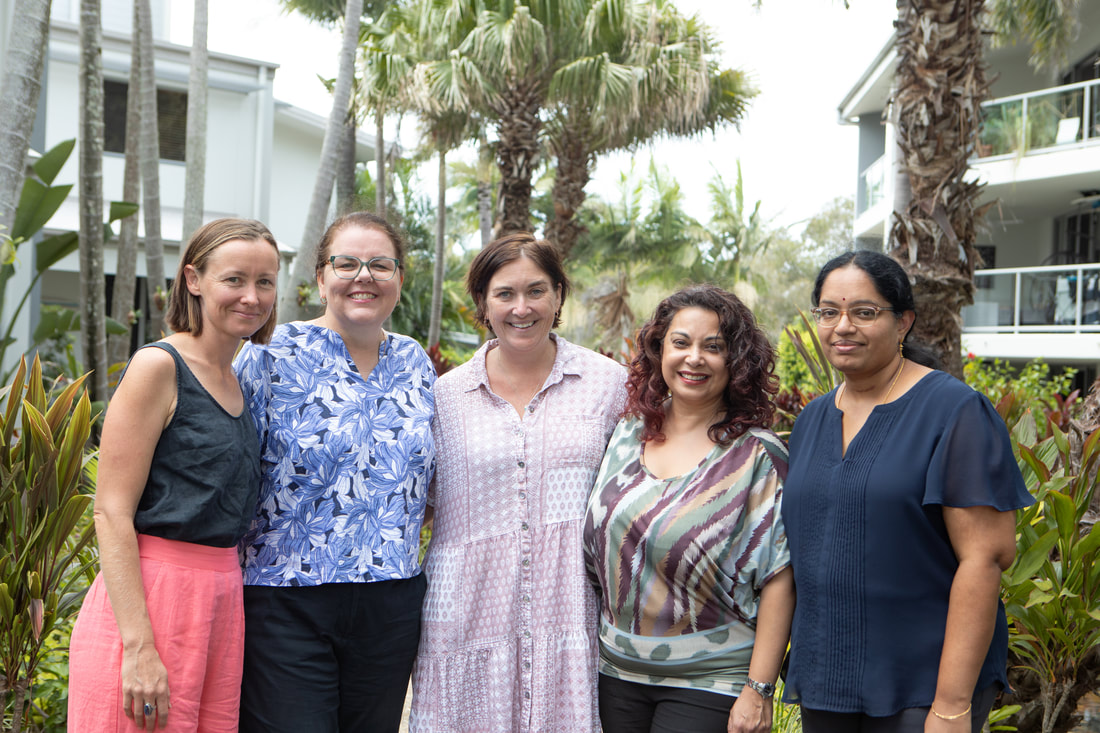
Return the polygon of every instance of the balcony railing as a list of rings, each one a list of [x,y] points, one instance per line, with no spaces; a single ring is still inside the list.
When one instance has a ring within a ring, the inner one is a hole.
[[[975,303],[963,309],[964,332],[977,333],[1100,333],[1100,263],[1075,265],[981,270],[975,272]]]
[[[1100,81],[1094,80],[1061,86],[989,101],[982,105],[982,126],[976,152],[979,157],[1018,154],[1041,149],[1071,145],[1100,138]]]

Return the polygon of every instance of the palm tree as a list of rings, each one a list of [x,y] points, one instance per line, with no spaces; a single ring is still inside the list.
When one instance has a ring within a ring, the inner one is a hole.
[[[718,48],[708,28],[696,18],[684,18],[668,0],[627,3],[619,16],[603,3],[594,4],[586,19],[583,56],[564,66],[553,78],[550,91],[551,116],[545,130],[548,144],[557,161],[553,192],[554,214],[547,224],[546,235],[567,258],[583,229],[575,217],[585,199],[585,187],[598,154],[640,145],[658,136],[688,136],[741,120],[754,91],[741,71],[719,69],[713,58]]]
[[[14,0],[10,27],[19,30],[10,34],[4,65],[3,81],[0,87],[0,236],[10,233],[25,176],[25,164],[37,110],[44,62],[48,41],[51,1],[47,0]]]
[[[107,372],[103,251],[104,246],[102,161],[104,144],[102,41],[99,0],[80,0],[80,121],[79,192],[80,222],[79,245],[81,305],[81,341],[85,368],[93,370],[89,398],[94,401],[107,399]]]
[[[300,246],[292,264],[288,287],[284,289],[279,305],[280,317],[285,320],[295,320],[301,316],[302,306],[298,297],[298,284],[310,282],[312,273],[312,252],[323,231],[332,194],[341,129],[349,107],[354,71],[354,57],[359,38],[359,22],[363,8],[363,0],[347,0],[343,15],[345,20],[339,57],[339,68],[334,90],[333,104],[323,141],[318,170]]]
[[[208,0],[194,0],[193,35],[190,62],[186,127],[185,162],[185,191],[181,243],[186,242],[192,233],[201,226],[203,218],[206,151],[207,107],[207,85],[209,58],[207,46]]]
[[[140,84],[142,45],[136,37],[131,44],[131,56],[126,115],[124,152],[123,201],[136,203],[141,195],[140,162],[141,108]],[[118,322],[131,328],[137,320],[133,308],[137,277],[138,220],[137,215],[124,218],[121,222],[117,250],[115,277],[112,292],[112,318]],[[129,333],[108,336],[108,360],[110,364],[125,362],[129,356],[131,339]],[[135,2],[133,9],[133,28],[138,29],[140,4]]]
[[[144,238],[149,310],[149,329],[152,340],[159,339],[164,331],[164,311],[167,299],[165,289],[166,283],[161,232],[159,177],[160,154],[154,59],[155,50],[152,29],[152,18],[149,0],[135,0],[137,8],[135,14],[138,24],[135,28],[135,42],[141,43],[140,70],[141,125],[140,148],[145,234]]]
[[[976,229],[989,204],[978,206],[981,186],[966,178],[980,127],[980,102],[988,96],[989,85],[982,60],[986,0],[899,0],[896,27],[897,66],[892,104],[898,152],[893,223],[890,238],[890,253],[904,265],[911,278],[921,316],[915,326],[915,335],[935,347],[941,354],[947,371],[961,377],[961,308],[973,302]],[[990,19],[1000,38],[1026,37],[1033,41],[1032,65],[1050,65],[1061,57],[1075,28],[1078,0],[989,0]]]

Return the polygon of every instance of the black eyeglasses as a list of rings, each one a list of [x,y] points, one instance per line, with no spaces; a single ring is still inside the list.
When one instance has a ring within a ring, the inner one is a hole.
[[[842,314],[846,314],[851,324],[858,327],[865,327],[874,323],[880,312],[894,312],[892,308],[869,305],[862,305],[848,309],[840,309],[828,307],[822,308],[812,308],[811,313],[815,321],[820,325],[826,327],[832,327],[838,324]]]
[[[400,266],[400,260],[388,257],[374,257],[364,261],[349,255],[333,255],[329,259],[335,275],[341,279],[352,280],[356,278],[365,266],[374,281],[387,281],[392,279]]]

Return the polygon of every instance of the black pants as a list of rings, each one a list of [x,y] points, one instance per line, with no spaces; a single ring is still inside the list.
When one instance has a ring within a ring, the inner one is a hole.
[[[240,719],[240,733],[327,733],[368,731],[382,733],[398,731],[410,675],[419,642],[421,606],[428,582],[422,574],[410,579],[362,583],[328,584],[309,587],[244,587],[245,626],[245,650]]]
[[[604,733],[726,733],[730,710],[737,697],[701,690],[641,684],[599,674],[599,712]]]
[[[803,733],[923,733],[925,721],[929,712],[929,707],[909,708],[889,717],[873,717],[856,713],[839,713],[814,710],[803,707],[801,711]],[[972,733],[980,733],[995,701],[1000,688],[997,683],[975,694],[972,700],[971,725]]]

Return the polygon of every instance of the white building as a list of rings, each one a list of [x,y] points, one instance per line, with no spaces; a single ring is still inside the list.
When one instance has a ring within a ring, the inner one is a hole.
[[[300,245],[328,119],[274,99],[272,90],[277,64],[210,52],[204,214],[206,220],[227,216],[254,218],[266,222],[289,257]],[[153,0],[155,58],[161,143],[160,193],[166,276],[172,277],[177,269],[184,193],[184,141],[190,48],[167,43],[167,0]],[[32,147],[42,153],[63,140],[79,137],[79,1],[54,0],[42,93]],[[103,161],[104,200],[122,200],[125,99],[129,77],[131,0],[103,0],[103,54],[106,148]],[[17,329],[17,344],[8,349],[9,363],[27,348],[41,304],[79,305],[79,257],[73,253],[47,273]],[[55,183],[74,183],[73,191],[48,226],[48,232],[79,230],[78,156],[75,150]],[[30,267],[19,267],[30,255],[30,247],[21,247],[14,281],[9,284],[5,320],[28,283]],[[0,74],[9,35],[13,31],[11,0],[0,0]],[[359,133],[356,156],[359,163],[373,159],[373,134]],[[115,269],[116,251],[108,244],[104,266],[110,283]],[[145,297],[143,256],[138,258],[139,298]]]
[[[1082,370],[1084,385],[1092,382],[1100,365],[1100,3],[1080,3],[1079,35],[1067,51],[1068,65],[1056,72],[1036,73],[1027,63],[1030,48],[1026,42],[986,51],[993,99],[983,105],[984,127],[972,170],[986,185],[982,200],[999,202],[989,213],[977,244],[985,263],[976,274],[975,304],[964,310],[964,350],[985,357],[1021,361],[1041,356],[1051,364],[1068,364]],[[864,246],[881,248],[888,235],[892,200],[893,129],[883,118],[893,80],[895,58],[892,37],[839,105],[840,121],[860,127],[855,237]]]

